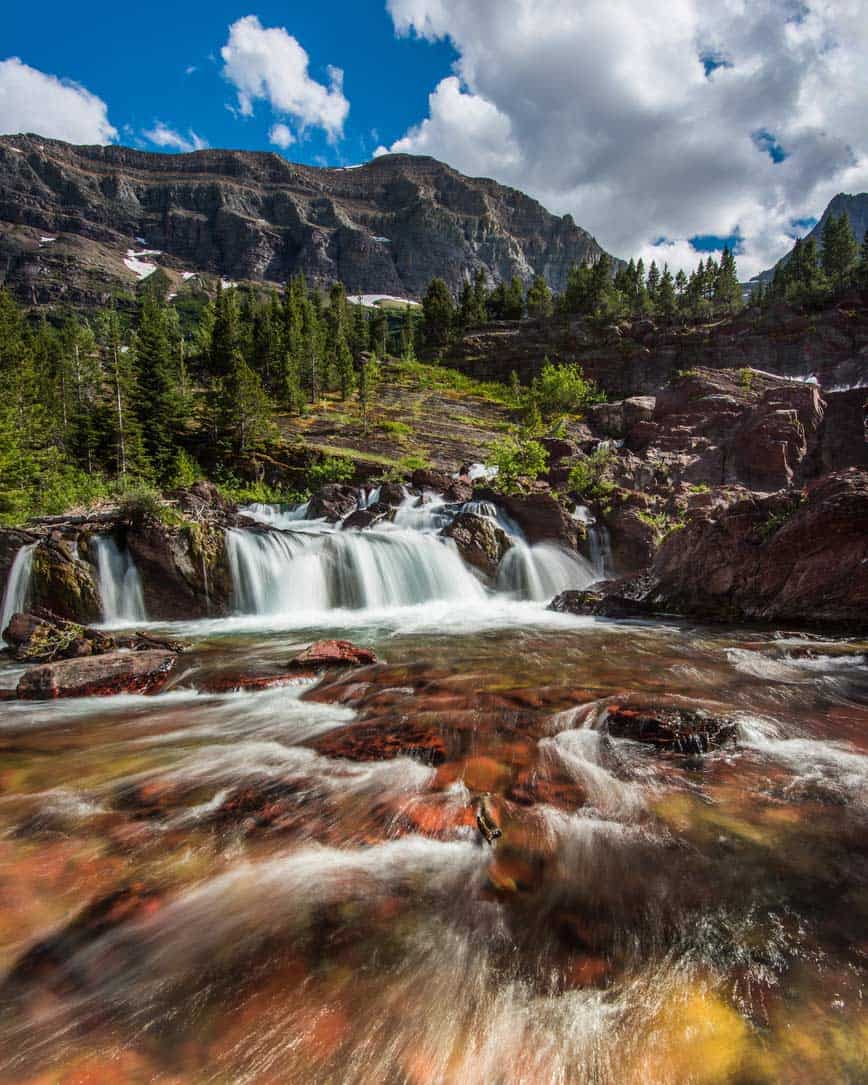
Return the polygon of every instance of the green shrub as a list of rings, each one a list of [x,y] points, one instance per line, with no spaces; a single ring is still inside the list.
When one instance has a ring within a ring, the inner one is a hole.
[[[382,432],[399,437],[408,436],[412,433],[411,427],[407,424],[403,422],[395,420],[383,420],[378,423],[378,427]]]
[[[493,444],[488,455],[489,462],[498,468],[497,480],[499,489],[506,493],[514,492],[521,488],[521,478],[534,479],[547,469],[549,457],[547,451],[538,441],[526,435],[504,437]]]
[[[753,370],[747,366],[738,370],[738,374],[739,382],[743,388],[747,391],[751,389],[753,381],[755,375]]]
[[[568,487],[583,503],[594,503],[605,506],[616,488],[614,483],[604,478],[604,474],[612,458],[612,451],[607,448],[597,448],[594,452],[582,459],[571,468],[568,478]]]
[[[531,394],[543,415],[550,416],[556,414],[576,414],[591,404],[605,400],[605,395],[597,387],[594,381],[586,378],[581,368],[576,364],[554,365],[545,360],[541,373],[532,381]]]
[[[342,482],[349,482],[355,477],[355,467],[352,460],[346,457],[326,455],[322,460],[309,468],[307,475],[308,488],[314,490],[327,483]]]

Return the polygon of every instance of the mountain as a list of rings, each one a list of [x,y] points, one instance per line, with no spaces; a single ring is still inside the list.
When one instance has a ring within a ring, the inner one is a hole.
[[[852,194],[838,193],[829,203],[819,221],[805,237],[814,239],[818,250],[822,250],[822,239],[824,226],[830,216],[839,217],[842,212],[846,213],[857,242],[861,242],[868,228],[868,193]],[[787,262],[791,255],[792,249],[773,267],[761,273],[750,281],[753,283],[770,281],[774,274],[776,267]]]
[[[433,276],[442,276],[454,292],[481,267],[493,283],[517,275],[526,282],[541,273],[555,291],[563,289],[570,266],[598,257],[602,249],[569,215],[555,216],[525,194],[487,179],[470,178],[429,157],[386,155],[360,166],[332,170],[295,164],[274,153],[206,149],[188,154],[148,153],[120,146],[76,146],[31,135],[0,136],[0,276],[24,302],[99,302],[122,289],[128,291],[157,263],[179,284],[202,272],[227,279],[282,282],[298,271],[322,286],[341,279],[350,293],[419,297]]]

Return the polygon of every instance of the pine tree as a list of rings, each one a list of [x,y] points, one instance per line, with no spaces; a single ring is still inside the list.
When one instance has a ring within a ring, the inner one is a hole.
[[[138,369],[139,397],[137,412],[141,424],[146,451],[158,478],[166,478],[174,460],[176,417],[176,403],[173,379],[173,368],[163,307],[154,295],[146,294],[142,301],[135,343],[135,357]],[[215,324],[215,338],[220,324],[219,319]],[[212,361],[215,355],[214,346],[212,342]]]
[[[649,270],[646,283],[646,289],[649,301],[653,312],[657,309],[659,300],[658,294],[660,283],[660,272],[655,261],[652,260]]]
[[[552,294],[547,282],[543,276],[537,274],[528,290],[527,295],[527,310],[530,317],[537,319],[544,319],[550,317],[553,311],[553,303]]]
[[[232,369],[234,352],[240,348],[240,341],[237,298],[236,291],[232,289],[223,290],[222,285],[218,285],[215,307],[215,317],[210,350],[210,368],[213,375],[219,377],[225,376]]]
[[[843,289],[858,254],[857,244],[848,217],[844,211],[837,218],[831,214],[824,225],[823,236],[822,267],[827,276],[839,290]]]
[[[735,258],[729,247],[724,247],[715,283],[713,300],[716,310],[727,312],[733,312],[741,306],[742,298],[741,287],[739,283]]]
[[[435,276],[430,282],[423,298],[422,307],[422,336],[426,346],[436,349],[447,346],[451,338],[454,319],[454,306],[452,297],[444,280]]]
[[[376,307],[368,324],[369,336],[368,348],[372,354],[385,356],[387,352],[389,327],[387,313],[380,307]]]
[[[657,291],[657,309],[660,314],[668,319],[674,315],[677,303],[673,278],[667,264],[664,268]]]
[[[408,304],[405,309],[405,313],[401,333],[401,338],[402,360],[406,362],[413,362],[416,360],[415,343],[415,321],[413,315],[412,307]]]
[[[368,407],[371,394],[379,377],[379,368],[375,354],[366,352],[359,357],[357,368],[357,375],[359,408],[362,419],[363,436],[367,436],[368,430]]]
[[[857,269],[857,277],[862,286],[868,286],[868,229],[866,229],[860,249],[859,261]]]
[[[229,371],[218,383],[217,416],[217,435],[219,447],[227,454],[237,458],[243,458],[258,450],[272,434],[271,403],[258,376],[247,363],[241,351],[237,349],[231,358]]]

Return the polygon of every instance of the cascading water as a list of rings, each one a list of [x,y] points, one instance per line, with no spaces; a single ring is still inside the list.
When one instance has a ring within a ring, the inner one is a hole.
[[[408,606],[431,601],[482,599],[485,591],[451,545],[429,533],[391,528],[361,532],[324,530],[320,532],[252,532],[233,529],[226,535],[235,595],[235,607],[240,613],[272,615],[334,609],[356,610]]]
[[[292,506],[257,503],[253,503],[242,509],[243,513],[253,519],[278,529],[284,529],[306,519],[309,503],[305,503],[296,506]]]
[[[2,635],[13,615],[26,609],[31,585],[33,556],[37,543],[23,545],[17,552],[9,573],[0,610],[0,642],[5,644]]]
[[[101,535],[93,539],[97,557],[98,575],[103,621],[109,623],[131,623],[147,620],[140,577],[129,551],[119,547],[112,535]]]
[[[587,507],[582,505],[577,505],[573,513],[573,518],[584,525],[586,530],[589,558],[598,579],[606,579],[614,576],[614,564],[612,556],[610,533],[605,525],[597,521]]]
[[[598,579],[595,570],[586,559],[554,544],[545,543],[529,546],[524,540],[515,540],[500,563],[497,579],[497,589],[511,593],[520,598],[535,601],[546,601],[562,591],[570,589],[583,589]]]

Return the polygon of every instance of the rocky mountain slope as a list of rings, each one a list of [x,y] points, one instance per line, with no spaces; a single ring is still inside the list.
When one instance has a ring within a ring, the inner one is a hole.
[[[868,193],[851,194],[839,193],[830,202],[817,223],[805,237],[815,240],[818,250],[822,250],[823,229],[830,216],[838,217],[844,212],[847,216],[855,237],[860,243],[868,228]],[[777,266],[787,262],[792,252],[785,255],[775,266],[761,273],[751,282],[770,282]]]
[[[568,216],[554,216],[525,194],[485,179],[471,179],[432,158],[390,154],[353,168],[326,169],[294,164],[273,153],[209,150],[177,155],[142,152],[119,146],[79,147],[30,135],[0,136],[0,276],[24,302],[101,302],[113,291],[132,288],[148,266],[159,263],[180,279],[200,272],[231,279],[282,282],[299,271],[322,286],[341,279],[351,293],[418,297],[433,276],[442,276],[454,291],[479,268],[494,282],[517,275],[526,281],[542,273],[555,291],[563,288],[570,266],[596,257],[602,251],[594,239]]]

